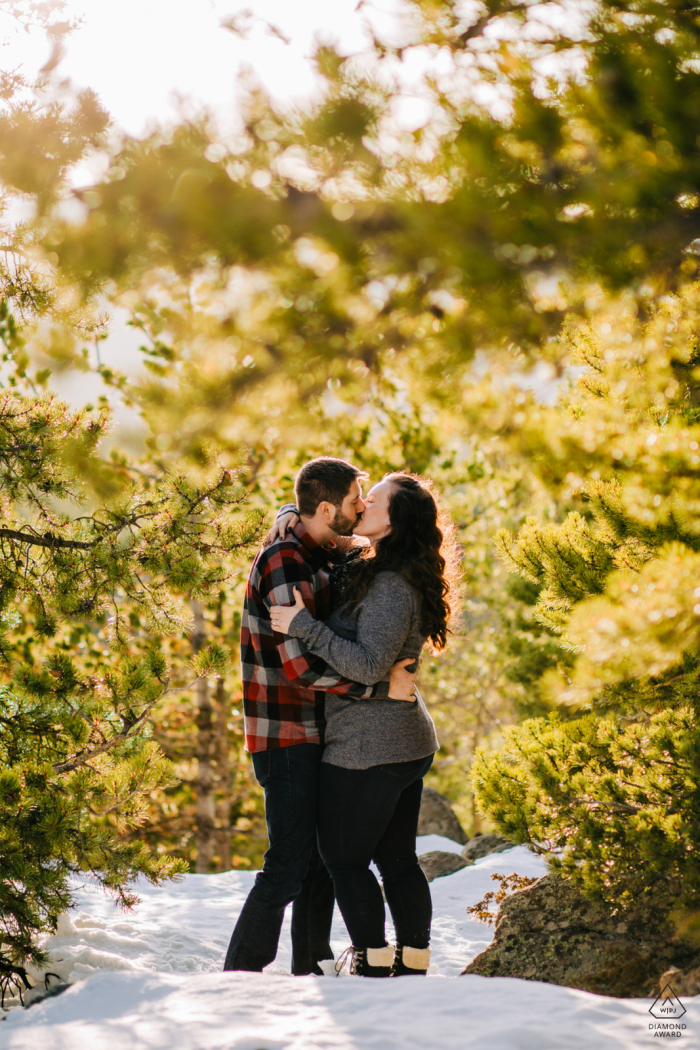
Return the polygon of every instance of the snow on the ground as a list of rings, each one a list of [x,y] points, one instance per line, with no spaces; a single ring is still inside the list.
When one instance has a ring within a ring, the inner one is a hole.
[[[465,910],[495,886],[491,873],[541,875],[543,863],[522,847],[482,858],[476,864],[430,884],[434,903],[433,975],[426,979],[375,981],[360,978],[290,977],[290,908],[286,917],[278,958],[265,974],[220,973],[232,927],[254,878],[253,872],[233,871],[216,875],[191,875],[158,889],[140,883],[141,904],[131,913],[120,912],[98,889],[86,886],[78,890],[78,908],[63,917],[57,934],[46,942],[52,956],[50,969],[76,984],[61,995],[25,1009],[12,1009],[0,1027],[2,1050],[407,1050],[598,1050],[636,1050],[653,1042],[647,1000],[616,1000],[538,983],[503,978],[459,977],[465,965],[489,943],[493,929],[469,920]],[[700,1047],[700,997],[688,1001],[681,1047]],[[331,940],[337,956],[350,942],[337,911]],[[447,848],[441,836],[421,837],[418,852]]]
[[[434,834],[430,835],[420,836],[416,839],[418,855],[433,851],[437,851],[454,852],[461,855],[463,846],[444,836]]]

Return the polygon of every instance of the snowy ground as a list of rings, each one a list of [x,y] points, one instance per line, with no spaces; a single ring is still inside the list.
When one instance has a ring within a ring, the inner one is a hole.
[[[40,1002],[28,1010],[12,1009],[0,1027],[0,1046],[5,1050],[366,1050],[546,1050],[635,1050],[655,1044],[647,1000],[620,1001],[538,983],[501,978],[459,977],[461,970],[491,940],[491,929],[468,920],[465,909],[494,887],[491,872],[540,875],[544,866],[522,847],[481,859],[476,865],[431,883],[434,905],[433,974],[426,979],[378,981],[355,978],[289,977],[291,951],[288,916],[277,960],[265,974],[220,973],[229,935],[255,874],[234,871],[218,875],[192,875],[159,889],[141,885],[142,903],[134,913],[121,913],[98,890],[81,888],[77,910],[63,917],[58,934],[49,940],[53,970],[76,985],[60,996]],[[683,1048],[700,1047],[700,997],[686,1001],[685,1028],[678,1041]],[[419,852],[460,847],[435,835],[419,840]],[[337,956],[350,942],[337,912],[332,941]]]

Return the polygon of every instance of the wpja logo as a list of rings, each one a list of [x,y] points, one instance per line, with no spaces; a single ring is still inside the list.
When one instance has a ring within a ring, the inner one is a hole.
[[[688,1026],[680,1020],[687,1011],[672,989],[670,984],[666,984],[660,995],[651,1006],[649,1012],[656,1019],[656,1023],[650,1023],[649,1028],[653,1033],[655,1038],[680,1038]]]

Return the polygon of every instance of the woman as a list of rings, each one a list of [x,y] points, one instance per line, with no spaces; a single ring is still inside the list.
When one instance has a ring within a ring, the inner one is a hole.
[[[318,821],[319,849],[334,882],[337,901],[352,939],[351,973],[376,977],[427,973],[430,957],[431,898],[427,881],[418,864],[415,846],[423,779],[439,746],[432,720],[419,694],[414,703],[386,700],[348,700],[328,693]],[[350,553],[333,576],[335,609],[325,625],[308,613],[297,591],[295,606],[272,607],[272,628],[303,640],[307,647],[345,677],[370,684],[386,679],[393,663],[408,656],[418,658],[427,639],[439,651],[446,646],[450,608],[447,596],[456,573],[455,546],[427,482],[415,475],[391,473],[371,489],[355,535],[366,537],[370,546]],[[385,941],[383,894],[369,864],[374,861],[380,871],[398,942],[396,950]]]

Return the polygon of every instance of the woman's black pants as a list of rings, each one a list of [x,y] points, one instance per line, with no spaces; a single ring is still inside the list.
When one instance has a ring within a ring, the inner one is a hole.
[[[399,944],[419,948],[429,947],[432,904],[428,882],[417,862],[416,837],[424,776],[432,764],[432,756],[406,762],[379,765],[364,769],[348,769],[322,762],[320,770],[318,828],[319,850],[333,880],[336,898],[354,946],[364,948],[385,946],[385,912],[381,889],[369,865],[373,860],[380,872]]]

